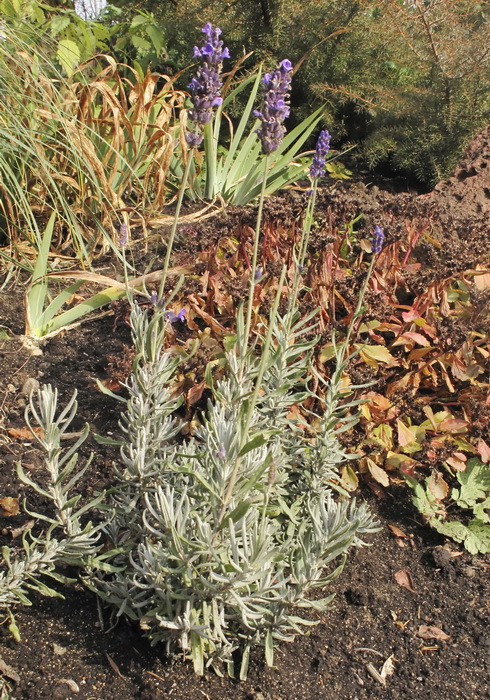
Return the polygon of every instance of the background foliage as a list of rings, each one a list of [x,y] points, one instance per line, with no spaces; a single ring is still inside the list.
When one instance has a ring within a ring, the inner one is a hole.
[[[240,3],[197,0],[171,2],[112,0],[97,19],[85,21],[77,15],[70,0],[63,3],[11,0],[2,0],[0,13],[38,26],[57,44],[56,59],[64,70],[99,51],[111,53],[117,61],[145,71],[149,64],[153,70],[171,74],[189,64],[189,39],[207,21],[221,26],[235,60],[251,51],[255,52],[246,64],[251,70],[261,59],[272,65],[287,55],[299,71],[293,91],[293,120],[299,121],[325,101],[325,118],[338,146],[356,144],[352,157],[356,165],[390,175],[401,175],[429,189],[457,164],[466,144],[490,118],[490,53],[488,43],[490,3],[471,0],[341,0],[335,3],[324,0],[246,0]],[[185,88],[185,77],[177,87]]]
[[[167,53],[159,58],[180,67],[187,62],[190,30],[197,30],[206,20],[220,25],[235,58],[254,49],[253,61],[265,60],[271,65],[286,56],[296,65],[302,63],[293,91],[294,119],[300,120],[325,100],[325,119],[338,145],[356,144],[355,155],[359,165],[391,175],[401,174],[429,188],[453,168],[467,143],[488,120],[490,113],[490,55],[488,41],[490,3],[471,0],[417,0],[413,2],[398,0],[341,0],[334,3],[327,0],[247,0],[241,3],[194,0],[163,3],[147,0],[137,4],[138,10],[152,11],[164,29]],[[125,0],[114,0],[124,16],[131,16],[133,6]]]

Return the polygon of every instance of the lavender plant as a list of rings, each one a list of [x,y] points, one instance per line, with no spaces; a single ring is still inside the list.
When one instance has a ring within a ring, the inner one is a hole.
[[[310,602],[305,595],[310,588],[323,587],[342,571],[344,553],[375,526],[364,505],[334,501],[331,483],[346,456],[338,442],[339,396],[332,396],[320,428],[313,439],[307,438],[289,414],[292,405],[312,394],[304,380],[316,340],[305,340],[312,327],[311,318],[292,323],[273,312],[269,321],[270,350],[259,358],[250,352],[243,358],[239,349],[245,344],[243,318],[235,338],[229,340],[227,356],[228,376],[213,384],[213,396],[194,436],[184,443],[174,440],[179,425],[172,416],[177,405],[172,393],[172,377],[178,360],[162,348],[164,334],[155,332],[156,318],[149,322],[144,312],[135,305],[131,317],[135,347],[152,349],[140,352],[129,383],[130,399],[121,423],[124,435],[121,457],[123,468],[116,473],[118,484],[112,497],[113,517],[104,530],[114,553],[109,559],[114,573],[93,572],[90,585],[101,597],[115,607],[117,616],[125,615],[136,621],[153,642],[164,642],[169,653],[179,650],[193,661],[197,674],[211,665],[219,672],[223,662],[233,675],[234,650],[242,649],[240,677],[246,678],[250,650],[255,644],[264,645],[267,662],[272,666],[274,644],[291,639],[311,622],[296,615],[295,606],[324,610],[332,597]],[[252,400],[259,375],[262,392]]]
[[[283,272],[262,345],[262,355],[244,351],[248,344],[243,313],[239,313],[236,334],[226,341],[227,375],[214,384],[209,376],[212,397],[193,436],[185,440],[179,436],[180,422],[175,413],[183,400],[175,395],[174,386],[180,358],[164,349],[166,323],[165,311],[157,305],[151,317],[134,302],[130,319],[136,356],[128,385],[129,399],[120,423],[122,432],[120,464],[114,467],[115,486],[102,504],[103,495],[76,511],[79,496],[69,498],[68,493],[81,475],[71,476],[76,462],[76,450],[88,433],[86,428],[75,445],[63,455],[59,442],[76,412],[75,396],[57,418],[55,393],[47,386],[37,395],[38,409],[31,397],[30,411],[44,434],[39,439],[45,449],[52,487],[46,492],[19,469],[20,478],[53,501],[56,517],[51,520],[45,543],[38,539],[16,561],[17,568],[8,561],[8,575],[1,580],[8,597],[2,603],[25,602],[21,588],[32,585],[48,593],[37,577],[45,573],[59,578],[54,564],[65,561],[83,567],[87,585],[113,608],[116,619],[123,616],[135,621],[154,643],[163,642],[169,654],[178,651],[192,660],[197,674],[212,666],[219,673],[224,664],[233,676],[235,651],[241,650],[240,678],[246,678],[251,647],[263,645],[268,665],[273,665],[275,644],[291,640],[313,622],[300,616],[296,608],[327,609],[332,596],[313,601],[306,597],[311,588],[325,587],[341,573],[348,548],[363,545],[362,537],[377,528],[364,504],[335,499],[340,466],[349,457],[339,444],[338,434],[351,426],[358,417],[348,414],[359,402],[346,403],[346,396],[358,387],[341,388],[346,356],[337,347],[338,367],[326,391],[323,416],[307,434],[290,414],[291,407],[314,395],[306,379],[317,337],[312,338],[315,328],[314,313],[300,320],[295,309],[282,318],[277,312],[285,276]],[[106,518],[97,528],[80,524],[80,516],[93,507],[105,510]],[[51,529],[62,528],[60,540],[51,538]]]
[[[265,158],[257,217],[250,277],[250,288],[247,309],[245,332],[245,337],[249,338],[256,280],[257,262],[258,249],[268,171],[268,158],[271,153],[278,149],[286,131],[283,121],[289,116],[289,96],[291,85],[291,78],[292,64],[288,59],[284,59],[272,74],[266,74],[262,80],[263,86],[262,109],[254,111],[255,116],[260,120],[261,126],[257,131]]]
[[[261,121],[261,125],[257,132],[261,142],[263,153],[267,155],[277,150],[286,132],[284,121],[289,115],[290,111],[289,102],[289,96],[291,84],[292,63],[285,58],[274,72],[266,74],[262,81],[264,88],[262,111],[255,110],[254,114]]]
[[[2,552],[5,568],[0,573],[0,608],[20,603],[30,605],[28,594],[29,589],[48,596],[61,596],[61,594],[46,584],[43,579],[49,577],[57,581],[70,581],[57,570],[58,565],[92,566],[103,567],[103,558],[98,555],[101,549],[100,536],[101,525],[94,526],[90,521],[83,522],[83,516],[98,506],[104,498],[104,493],[79,508],[80,494],[73,493],[77,483],[90,464],[90,458],[81,470],[75,472],[77,461],[77,450],[86,439],[89,432],[88,424],[81,432],[73,445],[65,450],[61,446],[61,442],[75,416],[77,409],[76,392],[61,413],[57,409],[57,391],[48,385],[37,392],[37,402],[32,394],[26,413],[26,421],[34,436],[46,453],[45,466],[47,485],[42,486],[25,473],[20,462],[17,467],[20,479],[53,504],[54,517],[27,511],[35,520],[47,523],[48,528],[36,537],[31,531],[32,526],[24,531],[22,539],[22,547],[4,546]],[[32,418],[37,424],[37,431],[32,425]]]
[[[187,142],[193,147],[199,146],[202,141],[203,137],[197,130],[202,128],[212,120],[214,108],[222,104],[221,90],[223,85],[220,76],[223,59],[230,57],[228,49],[223,47],[223,41],[219,39],[222,30],[207,23],[201,31],[206,35],[206,42],[200,49],[195,45],[194,50],[194,57],[202,57],[203,64],[197,74],[188,86],[191,91],[191,101],[194,109],[188,114],[195,127],[194,132],[187,132]]]
[[[136,622],[153,643],[164,642],[168,654],[178,651],[193,661],[195,671],[200,674],[211,665],[219,674],[224,664],[232,676],[237,649],[241,652],[240,678],[246,678],[251,647],[263,645],[267,664],[273,665],[275,644],[291,640],[315,622],[298,615],[298,607],[325,611],[333,596],[311,601],[306,595],[313,588],[325,588],[342,570],[349,548],[364,544],[362,537],[377,528],[366,507],[339,493],[339,468],[348,458],[337,437],[357,421],[357,401],[351,398],[357,387],[342,388],[349,334],[362,309],[363,290],[345,342],[334,346],[338,365],[329,384],[325,381],[324,399],[316,395],[308,380],[312,354],[317,343],[315,312],[302,319],[297,307],[297,283],[293,302],[283,317],[278,312],[287,273],[283,267],[266,328],[261,325],[254,341],[250,340],[261,216],[268,175],[267,160],[285,137],[284,120],[288,113],[291,64],[285,59],[274,73],[266,75],[258,135],[265,158],[246,315],[240,306],[235,334],[225,340],[224,373],[217,382],[207,370],[211,397],[190,438],[181,435],[178,411],[183,399],[176,395],[176,379],[181,357],[165,348],[168,300],[163,295],[175,230],[174,224],[168,244],[160,291],[150,315],[133,301],[130,322],[136,355],[127,385],[129,397],[121,421],[120,461],[114,467],[115,484],[110,493],[76,510],[80,496],[68,497],[80,474],[73,475],[77,450],[88,430],[64,455],[59,442],[76,412],[76,398],[56,417],[56,393],[47,386],[30,402],[30,411],[44,432],[40,441],[45,449],[52,488],[44,490],[19,469],[20,478],[53,501],[56,516],[50,522],[45,545],[36,540],[17,561],[25,568],[18,574],[9,560],[7,576],[0,580],[10,603],[20,589],[45,572],[55,577],[55,561],[75,563],[84,570],[86,584],[113,608],[115,619],[124,616]],[[220,58],[226,57],[218,31],[206,24],[207,44],[195,52],[206,61],[195,87],[193,121],[207,128],[210,111],[217,104]],[[305,431],[290,408],[312,398],[324,405],[318,420]],[[328,132],[322,132],[310,173],[315,191],[329,147]],[[103,510],[105,517],[97,527],[82,525],[81,516],[94,507]],[[29,571],[35,552],[46,563]],[[199,94],[199,82],[206,77],[208,87]],[[199,131],[193,130],[189,143],[194,144]],[[299,255],[304,257],[306,245],[303,237]],[[51,534],[58,530],[63,536],[55,541]],[[47,545],[55,542],[53,555]],[[182,200],[177,203],[176,222]]]
[[[317,140],[314,157],[309,170],[311,185],[308,203],[304,219],[298,251],[295,251],[295,270],[292,293],[289,302],[289,308],[294,309],[297,303],[297,299],[301,278],[301,272],[303,269],[306,257],[311,230],[319,180],[325,175],[326,169],[326,161],[330,148],[331,135],[327,130],[322,130]]]

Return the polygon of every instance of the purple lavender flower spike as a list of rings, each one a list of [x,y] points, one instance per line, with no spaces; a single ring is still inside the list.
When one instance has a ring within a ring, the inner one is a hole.
[[[206,35],[205,44],[200,48],[194,46],[194,57],[202,58],[202,65],[188,87],[191,92],[191,100],[193,107],[188,116],[195,126],[194,130],[187,132],[186,137],[187,143],[193,148],[199,146],[203,139],[202,128],[212,120],[213,108],[222,104],[221,90],[223,85],[220,76],[223,59],[230,57],[228,49],[223,47],[223,41],[219,39],[221,31],[218,27],[214,28],[208,22],[201,31]]]
[[[330,148],[330,143],[331,137],[328,130],[322,130],[316,143],[316,150],[310,170],[310,177],[314,179],[322,177],[325,175],[325,167],[326,157]]]
[[[263,154],[269,154],[276,150],[279,146],[286,131],[283,122],[290,114],[289,101],[289,94],[291,82],[292,63],[285,58],[274,72],[265,74],[262,81],[264,87],[262,111],[254,110],[254,115],[261,120],[262,124],[257,132],[262,144]]]
[[[181,309],[176,315],[173,311],[165,311],[164,313],[164,317],[168,322],[173,323],[179,321],[183,322],[185,320],[185,316],[187,312],[185,308]]]
[[[379,254],[382,250],[385,238],[384,234],[384,230],[380,226],[376,225],[374,230],[372,242],[372,252],[375,254]]]

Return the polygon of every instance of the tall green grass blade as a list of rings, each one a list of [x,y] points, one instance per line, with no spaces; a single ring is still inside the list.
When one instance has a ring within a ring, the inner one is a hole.
[[[55,222],[58,214],[54,211],[51,215],[42,238],[32,276],[32,281],[26,297],[27,334],[31,334],[33,330],[37,325],[43,313],[48,287],[46,278],[49,254],[54,227]]]

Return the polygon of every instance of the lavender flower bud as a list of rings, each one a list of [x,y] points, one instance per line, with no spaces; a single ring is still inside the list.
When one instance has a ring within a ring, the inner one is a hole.
[[[123,249],[127,246],[128,240],[128,227],[124,222],[120,227],[119,232],[120,236],[119,237],[119,242],[121,246]]]
[[[188,116],[195,125],[195,130],[187,132],[186,139],[191,148],[199,146],[203,139],[202,134],[202,127],[211,121],[214,108],[222,104],[221,90],[222,84],[220,77],[223,59],[230,57],[228,49],[223,47],[223,42],[219,38],[221,31],[218,27],[214,28],[208,22],[201,31],[207,36],[204,44],[200,49],[194,46],[194,57],[202,58],[202,64],[196,76],[192,80],[188,87],[191,92],[191,100],[193,107]]]
[[[322,130],[316,143],[316,150],[310,170],[310,177],[313,179],[323,177],[325,174],[325,167],[326,157],[330,148],[330,144],[331,136],[327,130]]]
[[[289,102],[289,94],[291,83],[292,63],[286,58],[279,65],[275,72],[264,74],[262,81],[264,87],[262,111],[254,110],[254,115],[261,120],[262,124],[257,132],[262,144],[262,150],[266,155],[278,149],[286,130],[283,123],[290,113]]]
[[[384,231],[380,226],[376,225],[374,230],[372,242],[372,253],[376,254],[380,253],[383,247],[384,241],[385,240]]]
[[[149,298],[150,302],[156,307],[159,309],[162,309],[164,305],[164,300],[159,298],[157,294],[158,293],[152,293]]]

